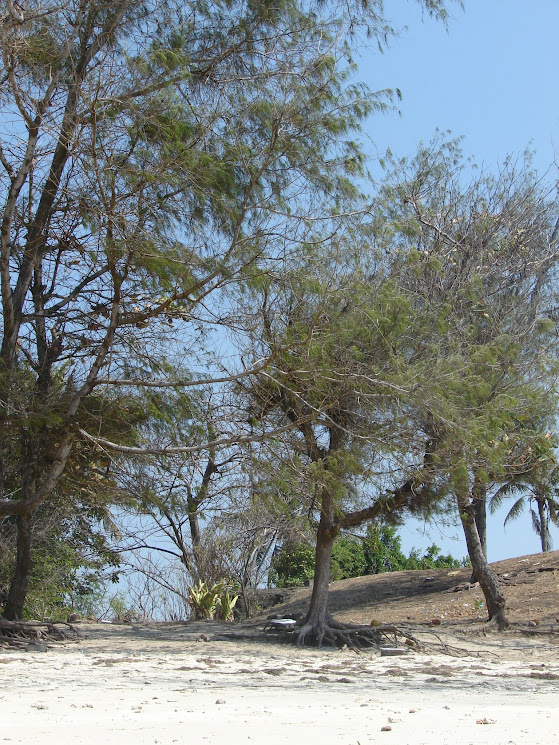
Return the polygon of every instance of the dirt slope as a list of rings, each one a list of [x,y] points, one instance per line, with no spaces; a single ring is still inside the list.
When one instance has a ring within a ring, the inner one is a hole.
[[[487,620],[482,592],[478,584],[468,590],[471,569],[465,568],[457,570],[402,571],[342,580],[330,584],[329,611],[340,620],[369,624],[373,619],[385,623],[428,623],[435,618],[446,624],[466,624]],[[497,562],[492,565],[504,585],[509,617],[512,623],[535,625],[555,631],[559,630],[559,550],[545,554],[535,554]],[[310,587],[286,590],[268,590],[260,592],[256,602],[262,606],[261,615],[277,614],[282,615],[305,613],[311,594]]]

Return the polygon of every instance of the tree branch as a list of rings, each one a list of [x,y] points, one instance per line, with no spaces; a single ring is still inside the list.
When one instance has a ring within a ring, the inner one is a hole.
[[[224,437],[205,443],[195,446],[184,446],[161,448],[123,446],[105,439],[91,435],[84,430],[80,428],[79,431],[84,437],[98,445],[105,447],[116,452],[132,455],[170,455],[184,453],[193,453],[212,448],[232,446],[241,444],[247,442],[260,442],[297,428],[302,421],[298,421],[259,435],[241,435],[237,437]]]

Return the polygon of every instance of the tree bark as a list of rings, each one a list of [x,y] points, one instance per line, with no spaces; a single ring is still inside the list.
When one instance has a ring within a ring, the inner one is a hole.
[[[193,497],[189,496],[187,497],[188,518],[192,544],[194,554],[201,544],[201,532],[199,520],[199,503]]]
[[[543,500],[537,499],[540,527],[540,535],[542,550],[542,552],[546,552],[550,551],[550,547],[548,519],[545,508],[545,504]]]
[[[471,560],[474,573],[482,589],[486,602],[489,620],[495,622],[499,630],[505,630],[509,625],[505,608],[505,598],[501,590],[498,577],[488,564],[476,526],[475,513],[475,503],[470,500],[469,496],[458,497],[458,507],[467,545],[469,555]]]
[[[481,547],[485,558],[487,561],[487,527],[486,504],[487,499],[485,492],[482,496],[474,501],[474,512],[475,522],[480,541]]]
[[[476,494],[473,502],[475,523],[485,561],[487,561],[487,496],[485,486],[482,490],[483,493]],[[469,582],[473,583],[479,581],[474,569]]]
[[[326,513],[322,511],[317,536],[315,556],[314,583],[309,610],[299,634],[299,643],[303,644],[306,636],[311,636],[316,639],[316,643],[320,647],[329,626],[329,618],[327,610],[332,550],[334,541],[339,531],[339,526],[332,522]]]
[[[17,547],[16,566],[3,612],[4,618],[14,621],[22,619],[25,602],[30,578],[33,567],[32,552],[31,548],[32,544],[31,513],[25,513],[17,517]]]

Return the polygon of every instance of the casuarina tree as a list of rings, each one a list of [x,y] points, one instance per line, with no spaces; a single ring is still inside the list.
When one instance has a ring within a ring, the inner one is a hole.
[[[553,408],[555,275],[559,247],[555,236],[556,206],[529,168],[508,163],[496,177],[483,176],[469,184],[456,144],[437,142],[433,148],[423,148],[410,164],[398,163],[379,195],[370,223],[349,229],[330,242],[331,253],[320,275],[307,267],[260,292],[261,332],[256,343],[277,351],[272,366],[249,383],[241,383],[255,421],[293,422],[297,428],[285,438],[285,448],[306,458],[309,491],[303,498],[307,510],[316,517],[315,579],[309,612],[299,633],[299,641],[360,642],[368,635],[361,630],[350,630],[327,615],[327,599],[332,545],[339,532],[370,520],[410,511],[459,510],[473,567],[486,598],[489,615],[502,629],[507,626],[504,596],[484,554],[476,521],[476,506],[492,485],[503,481],[518,469],[517,443],[537,438],[527,425],[535,411]],[[286,341],[301,343],[287,350]]]
[[[402,257],[400,286],[420,313],[432,318],[425,337],[418,339],[418,352],[429,347],[434,364],[425,373],[432,381],[431,391],[425,398],[424,407],[432,418],[432,433],[438,444],[436,455],[441,470],[447,469],[448,490],[454,497],[466,539],[474,573],[485,594],[489,616],[501,628],[506,628],[505,600],[494,572],[489,567],[484,546],[485,500],[490,489],[530,473],[535,477],[537,465],[533,458],[530,467],[521,453],[534,452],[540,447],[542,435],[531,422],[556,410],[554,383],[556,375],[556,283],[559,254],[557,201],[526,160],[508,161],[496,176],[482,175],[468,183],[455,144],[447,143],[441,148],[422,148],[408,170],[397,165],[388,192],[394,201],[385,216],[397,217],[400,227],[398,253]]]
[[[186,368],[199,370],[200,354],[208,350],[210,329],[245,323],[229,314],[226,289],[289,263],[292,248],[312,239],[312,219],[329,215],[333,227],[346,199],[357,192],[351,180],[361,172],[362,160],[353,133],[365,115],[388,100],[349,82],[352,42],[367,32],[383,42],[391,34],[380,0],[354,3],[232,0],[166,2],[58,0],[8,1],[1,15],[0,176],[5,193],[0,216],[0,269],[2,308],[0,363],[0,516],[15,515],[18,527],[18,576],[7,615],[20,617],[31,568],[31,515],[54,491],[78,439],[105,435],[102,409],[95,427],[79,426],[79,412],[94,391],[117,385],[129,394],[135,386],[195,385],[196,375],[178,382],[161,359],[178,359]],[[445,15],[443,0],[421,0],[421,5],[434,15]]]

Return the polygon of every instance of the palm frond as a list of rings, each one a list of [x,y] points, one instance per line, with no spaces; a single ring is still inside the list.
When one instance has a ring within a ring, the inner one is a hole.
[[[526,492],[530,488],[529,484],[522,481],[510,481],[501,486],[490,499],[489,506],[490,513],[493,514],[502,506],[503,502],[518,493]]]
[[[525,505],[525,496],[519,498],[512,507],[508,513],[504,521],[505,527],[509,522],[518,518],[524,509]]]
[[[559,528],[559,503],[554,500],[547,499],[547,504],[549,520],[555,525]]]
[[[532,520],[532,524],[534,530],[538,536],[542,537],[542,525],[539,517],[537,513],[532,509],[530,509]]]

